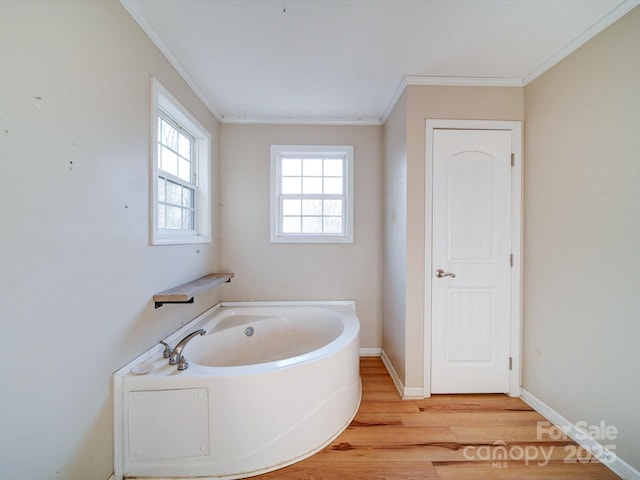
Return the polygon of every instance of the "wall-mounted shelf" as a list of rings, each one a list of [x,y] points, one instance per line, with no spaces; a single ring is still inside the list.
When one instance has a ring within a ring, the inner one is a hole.
[[[182,304],[194,302],[194,296],[204,291],[212,289],[221,284],[230,282],[234,275],[233,273],[214,273],[154,295],[153,299],[155,303],[155,309],[166,303]]]

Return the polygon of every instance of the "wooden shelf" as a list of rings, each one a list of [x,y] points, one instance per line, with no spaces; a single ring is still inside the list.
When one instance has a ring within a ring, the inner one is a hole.
[[[155,309],[166,303],[193,303],[194,296],[204,291],[212,289],[221,284],[230,282],[234,275],[233,273],[214,273],[154,295],[153,299],[155,303]]]

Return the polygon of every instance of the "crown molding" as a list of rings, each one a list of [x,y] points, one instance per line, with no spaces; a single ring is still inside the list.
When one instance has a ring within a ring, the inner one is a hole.
[[[406,76],[402,77],[395,90],[393,95],[388,103],[386,108],[381,118],[381,123],[385,124],[394,109],[396,104],[403,93],[407,85]]]
[[[250,116],[222,116],[221,123],[229,124],[265,124],[288,125],[379,125],[384,123],[381,118],[357,117],[359,118],[331,118],[303,117],[272,117]]]
[[[527,85],[577,49],[606,28],[625,15],[640,4],[640,0],[623,0],[618,6],[613,9],[606,15],[592,25],[561,49],[523,77],[523,85]]]
[[[497,77],[477,77],[455,76],[422,76],[408,75],[404,77],[406,85],[439,86],[463,86],[486,87],[523,87],[523,82],[521,78]]]

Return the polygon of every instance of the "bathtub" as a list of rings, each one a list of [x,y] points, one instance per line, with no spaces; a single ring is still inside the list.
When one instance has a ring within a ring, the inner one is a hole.
[[[353,302],[256,302],[250,303],[221,303],[190,322],[165,340],[172,347],[187,334],[201,328],[207,333],[192,339],[182,353],[190,362],[188,370],[179,371],[162,356],[163,346],[157,345],[114,373],[114,446],[115,478],[175,478],[226,479],[243,478],[274,470],[302,460],[325,447],[347,427],[359,407],[361,392],[359,369],[359,324]]]

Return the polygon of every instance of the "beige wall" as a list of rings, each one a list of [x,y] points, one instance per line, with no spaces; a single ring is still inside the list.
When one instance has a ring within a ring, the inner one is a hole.
[[[425,266],[425,196],[427,189],[425,179],[426,149],[426,119],[470,119],[523,121],[524,115],[523,88],[489,87],[409,86],[405,88],[406,102],[407,173],[406,200],[406,299],[404,325],[406,340],[404,352],[394,352],[394,357],[404,357],[404,378],[400,373],[400,365],[394,365],[406,388],[424,387],[424,350]],[[385,331],[394,329],[388,323],[401,324],[399,319],[385,317]],[[388,253],[392,256],[398,253]]]
[[[234,272],[237,276],[222,294],[224,300],[355,300],[361,325],[361,346],[371,348],[381,346],[382,290],[382,154],[382,126],[326,126],[222,124],[220,130],[221,175],[224,180],[221,185],[221,249],[222,267]],[[270,144],[354,145],[354,242],[350,244],[270,244],[269,222],[270,210]]]
[[[0,419],[3,440],[0,452],[0,477],[18,479],[106,480],[113,471],[111,373],[218,300],[216,291],[197,298],[196,305],[153,307],[151,295],[210,272],[218,266],[217,245],[149,247],[149,175],[150,75],[154,75],[211,131],[216,154],[217,122],[117,1],[0,2],[0,8],[0,155],[3,183],[0,193],[0,313],[3,371]]]
[[[638,412],[640,357],[637,343],[640,338],[640,253],[640,54],[640,7],[631,12],[526,87],[526,128],[524,311],[524,388],[572,422],[585,421],[596,426],[602,421],[619,429],[619,438],[605,443],[616,445],[614,452],[640,470],[640,416]]]
[[[385,207],[384,242],[384,289],[383,293],[384,305],[384,314],[382,328],[382,347],[399,377],[403,379],[405,375],[406,327],[406,282],[407,260],[406,254],[407,236],[407,226],[406,222],[407,208],[407,98],[406,91],[399,99],[384,126],[384,196]]]

